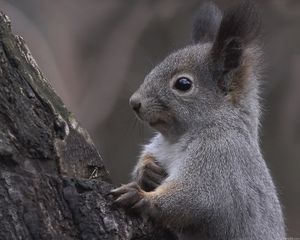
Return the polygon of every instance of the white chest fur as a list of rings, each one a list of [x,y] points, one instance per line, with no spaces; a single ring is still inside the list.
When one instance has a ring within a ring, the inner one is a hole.
[[[183,149],[182,143],[178,142],[174,143],[171,143],[164,138],[161,134],[158,134],[154,137],[153,137],[150,143],[144,147],[144,152],[153,155],[156,160],[167,171],[169,175],[171,175],[175,174],[178,168],[180,162],[184,160],[185,152]]]

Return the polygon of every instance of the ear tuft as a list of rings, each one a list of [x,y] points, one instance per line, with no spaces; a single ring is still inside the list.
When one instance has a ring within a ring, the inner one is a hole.
[[[242,90],[246,81],[248,71],[249,71],[251,57],[247,55],[250,51],[245,51],[254,45],[253,44],[258,37],[260,32],[261,23],[255,6],[253,2],[249,0],[245,0],[243,3],[226,12],[221,22],[219,30],[215,40],[212,46],[211,53],[214,74],[219,87],[224,93],[236,94]]]
[[[220,10],[214,3],[210,2],[205,2],[198,11],[194,18],[193,25],[192,38],[194,43],[198,43],[213,42],[218,32],[219,28],[222,18],[222,13]]]
[[[235,52],[237,48],[232,48],[232,41],[236,42],[235,45],[239,42],[240,48],[241,49],[249,44],[253,41],[258,37],[260,31],[261,23],[257,13],[256,5],[250,0],[244,0],[243,3],[237,6],[226,13],[225,14],[220,25],[219,31],[213,46],[213,54],[217,59],[225,51],[233,49]],[[225,48],[229,47],[229,49]]]

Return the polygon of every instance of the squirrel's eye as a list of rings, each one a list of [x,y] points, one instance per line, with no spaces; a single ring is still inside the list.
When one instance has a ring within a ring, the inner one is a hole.
[[[181,91],[188,91],[192,86],[192,81],[189,79],[185,77],[181,77],[177,79],[174,85],[174,88]]]

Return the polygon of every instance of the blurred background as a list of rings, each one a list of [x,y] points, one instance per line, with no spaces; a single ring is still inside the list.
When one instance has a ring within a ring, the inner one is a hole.
[[[87,1],[79,0],[0,0],[0,7],[12,20],[14,32],[23,36],[44,74],[68,107],[77,117],[81,123],[90,133],[116,183],[128,181],[130,172],[137,159],[141,144],[146,143],[153,132],[137,121],[128,105],[129,97],[143,80],[144,76],[165,56],[174,50],[190,43],[192,16],[203,1],[199,0],[91,0]],[[265,53],[266,67],[264,75],[262,97],[263,110],[261,134],[261,143],[266,160],[278,189],[285,213],[289,237],[300,237],[300,0],[257,0],[264,21],[263,48]],[[216,0],[222,9],[238,2],[231,0]]]

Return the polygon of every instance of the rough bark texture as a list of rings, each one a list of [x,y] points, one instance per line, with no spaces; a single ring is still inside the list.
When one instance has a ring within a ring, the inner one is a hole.
[[[21,37],[12,34],[9,19],[1,13],[0,18],[0,183],[0,239],[136,239],[168,239],[167,233],[154,226],[149,221],[137,216],[131,215],[113,205],[111,198],[108,194],[112,186],[109,175],[104,166],[101,158],[94,146],[86,131],[80,127],[73,115],[69,112],[42,75],[24,42]]]

